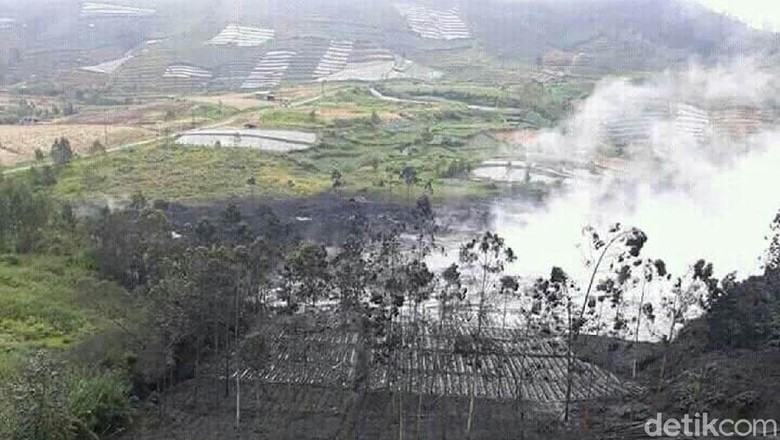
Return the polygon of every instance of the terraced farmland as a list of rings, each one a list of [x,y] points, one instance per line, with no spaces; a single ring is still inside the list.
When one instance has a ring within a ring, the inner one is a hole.
[[[212,73],[209,71],[196,66],[179,64],[175,64],[168,67],[162,76],[165,78],[198,79],[206,80],[213,77]]]
[[[250,75],[258,63],[258,54],[255,50],[230,46],[223,46],[218,49],[222,52],[226,52],[218,65],[212,69],[213,77],[211,84],[214,88],[233,89],[239,89],[243,83]]]
[[[101,18],[124,17],[141,17],[156,15],[156,10],[147,8],[140,8],[103,3],[85,2],[83,5],[80,13],[81,17],[88,18]]]
[[[352,80],[361,81],[379,81],[404,78],[408,79],[431,80],[437,79],[441,77],[441,73],[432,69],[422,66],[409,60],[401,60],[397,61],[390,60],[386,61],[373,61],[349,64],[342,70],[323,78],[328,81],[348,81]]]
[[[217,36],[208,41],[208,44],[215,45],[231,45],[241,47],[255,47],[261,45],[275,37],[275,30],[249,26],[247,26],[231,23],[226,26]]]
[[[274,50],[266,53],[261,59],[240,87],[243,89],[270,89],[279,85],[283,78],[290,64],[290,60],[296,55],[296,52],[285,50]]]
[[[120,66],[113,74],[113,84],[116,88],[126,90],[133,90],[143,88],[149,88],[156,89],[162,86],[160,79],[172,61],[173,55],[169,50],[159,47],[155,44],[146,44],[144,48],[140,50],[139,54],[129,59]]]
[[[313,74],[314,78],[321,78],[337,72],[343,69],[346,65],[353,50],[354,44],[352,41],[331,41],[331,42],[326,52],[323,56],[320,62],[315,69]]]
[[[447,10],[439,10],[419,5],[404,3],[400,3],[395,5],[397,11],[405,18],[410,29],[415,33],[422,38],[438,40],[444,40],[467,39],[472,37],[468,27],[460,17],[458,8]]]
[[[312,81],[313,77],[313,73],[321,63],[323,56],[328,50],[330,44],[329,40],[318,38],[305,38],[303,39],[294,39],[281,42],[285,47],[289,47],[296,52],[296,56],[290,59],[290,63],[284,78],[286,82],[294,82],[292,81],[307,82]]]
[[[14,18],[6,17],[0,17],[0,31],[11,30],[12,30],[16,27],[17,23],[17,22]]]
[[[355,64],[379,61],[393,61],[395,58],[392,52],[377,45],[376,44],[364,41],[360,41],[355,43],[347,64]]]
[[[132,50],[119,58],[103,62],[96,65],[82,67],[81,70],[89,72],[104,74],[112,74],[124,64],[128,61],[134,57]]]

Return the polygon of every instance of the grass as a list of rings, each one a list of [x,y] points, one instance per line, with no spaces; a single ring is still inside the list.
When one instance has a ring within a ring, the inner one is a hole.
[[[69,347],[102,328],[105,324],[99,317],[99,313],[92,308],[93,302],[88,296],[96,294],[92,287],[98,283],[89,268],[77,258],[61,256],[38,255],[8,256],[0,258],[0,379],[11,373],[32,349],[61,349]],[[105,292],[118,287],[104,285]]]
[[[510,107],[524,111],[526,120],[538,120],[535,125],[550,126],[565,115],[569,102],[582,99],[590,93],[593,85],[589,82],[571,82],[559,84],[542,84],[526,79],[518,82],[500,84],[496,83],[451,82],[431,83],[423,83],[403,81],[383,83],[379,88],[384,94],[409,99],[421,99],[430,98],[455,101],[467,104],[489,107]]]
[[[256,195],[279,196],[300,196],[314,194],[326,189],[329,184],[325,177],[316,175],[282,155],[274,155],[255,150],[226,148],[202,148],[156,145],[136,147],[111,154],[76,159],[61,173],[54,189],[54,195],[68,199],[100,199],[122,197],[140,191],[148,197],[169,200],[188,200],[195,201],[234,196],[248,196],[255,190]],[[253,176],[257,182],[254,188],[247,186],[247,180]]]
[[[57,386],[66,388],[69,395],[68,410],[94,430],[104,425],[105,421],[125,416],[129,384],[121,370],[101,369],[105,366],[120,365],[115,354],[123,349],[122,338],[103,338],[98,345],[89,342],[93,337],[114,334],[118,329],[110,320],[111,310],[121,310],[131,316],[141,316],[142,310],[129,310],[128,294],[114,282],[99,280],[85,258],[42,254],[30,255],[4,255],[0,257],[0,438],[10,438],[17,422],[25,419],[14,406],[12,397],[19,398],[19,393],[7,385],[19,380],[22,374],[29,373],[30,360],[40,350],[70,358],[68,370],[60,370],[54,380]]]
[[[475,112],[456,102],[444,102],[424,105],[383,101],[372,96],[365,86],[349,86],[309,104],[293,107],[277,107],[248,110],[230,118],[231,125],[255,124],[262,128],[275,128],[316,132],[320,140],[319,145],[309,150],[285,153],[273,153],[247,149],[205,147],[201,148],[161,144],[143,145],[104,155],[77,158],[60,173],[53,191],[55,196],[73,200],[113,200],[140,191],[148,197],[174,201],[196,202],[229,197],[294,197],[315,195],[331,190],[333,169],[341,171],[343,187],[339,190],[345,194],[368,193],[394,198],[406,198],[406,187],[399,174],[407,165],[416,168],[419,188],[431,181],[435,197],[455,197],[483,195],[496,189],[494,185],[470,181],[464,175],[454,176],[447,172],[454,162],[460,162],[467,171],[488,158],[507,155],[507,147],[484,134],[518,127],[499,113]],[[257,182],[253,187],[246,184],[251,177]],[[558,91],[563,96],[569,91]]]

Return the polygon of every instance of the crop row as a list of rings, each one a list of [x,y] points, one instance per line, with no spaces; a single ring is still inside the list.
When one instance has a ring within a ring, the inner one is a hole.
[[[371,389],[397,389],[428,395],[467,396],[501,400],[523,399],[531,401],[553,403],[565,400],[568,374],[568,360],[557,340],[525,337],[521,329],[485,328],[478,345],[460,347],[454,341],[468,334],[465,328],[451,328],[441,331],[428,328],[413,336],[407,328],[401,338],[401,344],[387,357],[377,358],[370,369],[368,382]],[[251,360],[235,373],[246,379],[272,383],[285,383],[331,387],[350,387],[355,374],[357,336],[350,331],[333,331],[299,334],[281,331],[266,336],[270,341],[266,358]],[[589,363],[574,358],[572,370],[572,400],[582,400],[620,396],[637,390],[636,386],[623,382],[612,374]]]

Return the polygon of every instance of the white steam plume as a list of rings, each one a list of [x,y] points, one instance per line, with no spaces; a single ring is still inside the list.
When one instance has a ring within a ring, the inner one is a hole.
[[[719,276],[735,270],[743,277],[758,272],[769,224],[780,204],[780,145],[780,133],[773,124],[778,88],[777,78],[756,68],[752,61],[742,61],[715,68],[690,67],[686,72],[666,72],[639,84],[623,78],[602,80],[589,99],[582,103],[574,117],[559,128],[541,133],[537,147],[543,154],[571,158],[573,150],[583,160],[592,160],[602,152],[608,140],[605,128],[613,121],[634,120],[648,128],[645,138],[627,147],[629,156],[620,173],[607,175],[593,182],[575,182],[570,189],[552,196],[546,206],[530,213],[519,212],[506,202],[494,206],[494,229],[505,238],[521,258],[512,270],[520,274],[545,276],[555,264],[576,276],[584,277],[581,229],[587,225],[602,227],[617,222],[644,230],[650,236],[643,255],[666,260],[672,273],[681,274],[700,257],[712,262]],[[710,116],[703,135],[697,136],[683,129],[677,112],[680,105],[696,107]],[[760,114],[761,123],[740,120],[744,109]],[[746,127],[746,133],[732,133]]]

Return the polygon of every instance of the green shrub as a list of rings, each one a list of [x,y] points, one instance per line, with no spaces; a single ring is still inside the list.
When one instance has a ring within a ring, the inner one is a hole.
[[[8,405],[0,405],[0,434],[5,438],[16,440],[72,440],[88,438],[114,433],[129,422],[128,384],[120,375],[105,371],[85,371],[77,372],[68,370],[63,362],[56,360],[46,351],[37,351],[25,364],[7,386],[0,390],[0,396],[7,396]]]
[[[113,432],[127,424],[129,416],[129,407],[128,400],[129,388],[126,381],[119,374],[102,372],[95,374],[78,375],[72,378],[69,385],[69,399],[68,410],[71,415],[82,422],[86,428],[95,433],[104,433]]]

